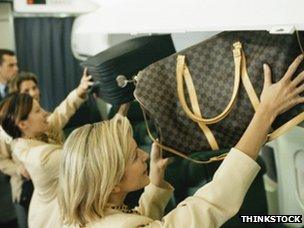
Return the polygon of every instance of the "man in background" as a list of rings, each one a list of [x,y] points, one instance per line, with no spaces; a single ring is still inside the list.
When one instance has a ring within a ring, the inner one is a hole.
[[[1,101],[8,93],[8,85],[9,81],[11,81],[17,73],[18,71],[18,66],[17,59],[14,52],[6,49],[0,49],[0,91]]]

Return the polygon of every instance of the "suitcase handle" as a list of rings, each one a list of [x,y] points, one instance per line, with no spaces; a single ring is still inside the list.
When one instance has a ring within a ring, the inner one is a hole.
[[[228,115],[232,108],[236,100],[240,84],[241,78],[241,72],[242,50],[242,46],[240,42],[236,42],[233,46],[234,47],[233,52],[234,59],[235,65],[235,75],[234,86],[231,98],[228,104],[225,108],[222,113],[212,118],[203,118],[200,111],[198,104],[196,92],[193,83],[190,72],[185,62],[185,56],[179,55],[177,58],[176,76],[177,80],[177,91],[179,100],[181,105],[183,109],[190,119],[198,123],[211,124],[217,123],[223,119]],[[193,112],[191,111],[186,102],[185,97],[184,91],[183,80],[185,80],[190,99]]]
[[[197,95],[195,89],[192,78],[191,79],[191,74],[185,62],[185,56],[179,55],[177,58],[176,76],[177,80],[177,89],[179,100],[183,109],[190,118],[197,123],[203,132],[212,150],[218,150],[219,148],[218,144],[212,132],[206,124],[211,124],[216,123],[225,118],[230,112],[236,100],[240,84],[241,76],[242,47],[241,42],[236,42],[233,46],[233,53],[235,65],[235,75],[234,86],[232,96],[228,104],[222,113],[217,116],[213,118],[207,119],[203,118],[199,107]],[[185,80],[193,112],[189,108],[186,102],[185,97],[183,85],[183,80]]]
[[[210,145],[213,150],[217,150],[219,148],[213,134],[207,125],[216,123],[220,121],[226,117],[230,112],[235,102],[241,80],[247,93],[251,103],[255,111],[256,111],[260,102],[248,75],[246,64],[246,60],[244,52],[242,49],[242,45],[239,41],[233,44],[233,53],[235,65],[235,76],[234,87],[231,99],[226,107],[222,113],[215,117],[208,119],[206,119],[201,116],[197,97],[193,83],[190,72],[185,62],[185,56],[179,55],[177,58],[176,76],[177,80],[177,91],[179,100],[182,107],[188,117],[198,124],[204,133]],[[268,134],[265,142],[274,140],[275,139],[286,132],[290,129],[303,121],[304,121],[304,111],[278,128],[274,131]],[[183,80],[185,79],[186,84],[193,112],[189,108],[186,102],[185,97],[183,85]]]

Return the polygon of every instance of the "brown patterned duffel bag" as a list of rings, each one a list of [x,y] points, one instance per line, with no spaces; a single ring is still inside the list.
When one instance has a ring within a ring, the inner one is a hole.
[[[134,95],[144,109],[154,121],[159,133],[160,143],[172,152],[176,151],[183,152],[184,154],[213,149],[229,148],[235,145],[246,129],[259,103],[259,98],[262,88],[264,79],[263,74],[263,63],[268,63],[271,67],[274,82],[278,81],[284,74],[291,63],[301,52],[300,41],[303,35],[302,33],[289,35],[274,35],[264,31],[240,31],[236,32],[224,32],[202,42],[154,63],[138,73],[137,83]],[[300,123],[304,118],[304,105],[298,105],[287,112],[279,116],[272,125],[272,132],[267,139],[272,140],[285,132],[292,127]],[[303,70],[303,63],[297,71],[295,75]]]

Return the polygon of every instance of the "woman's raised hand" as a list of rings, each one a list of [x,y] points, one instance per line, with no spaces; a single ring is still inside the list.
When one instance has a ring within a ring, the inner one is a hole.
[[[298,75],[292,80],[293,75],[302,61],[303,59],[303,55],[299,55],[290,66],[285,74],[282,79],[275,83],[272,83],[271,76],[271,72],[270,67],[266,64],[263,65],[264,71],[264,86],[260,97],[261,103],[260,105],[265,109],[272,113],[272,117],[273,119],[278,115],[286,111],[296,105],[304,102],[304,98],[299,95],[304,91],[304,83],[303,85],[304,77],[304,72],[302,72]]]
[[[85,68],[83,74],[83,75],[80,81],[79,85],[76,90],[77,90],[77,93],[79,97],[84,98],[85,98],[88,90],[90,86],[92,86],[94,82],[91,81],[92,77],[92,76],[87,74],[87,68]]]
[[[162,156],[162,153],[158,146],[154,143],[152,145],[150,160],[150,179],[151,183],[159,187],[164,188],[171,188],[168,186],[170,186],[164,179],[165,171],[167,166],[169,162],[169,158],[164,159]]]
[[[302,54],[296,58],[282,78],[277,83],[272,83],[270,67],[264,63],[264,84],[260,99],[261,101],[250,123],[245,132],[235,147],[249,156],[255,160],[261,147],[266,141],[268,132],[273,122],[278,115],[286,111],[296,105],[304,102],[304,98],[299,95],[304,91],[303,80],[304,82],[304,72],[302,72],[293,79],[291,78],[304,58]]]

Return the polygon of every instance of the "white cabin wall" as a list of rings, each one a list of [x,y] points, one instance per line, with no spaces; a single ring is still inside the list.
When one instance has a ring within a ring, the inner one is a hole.
[[[200,42],[209,38],[214,35],[218,33],[219,32],[189,32],[187,33],[173,33],[172,36],[173,41],[176,49],[176,51],[180,51],[184,49]]]
[[[0,48],[4,48],[8,49],[15,50],[15,38],[14,34],[13,15],[12,7],[11,3],[5,2],[0,2]]]

